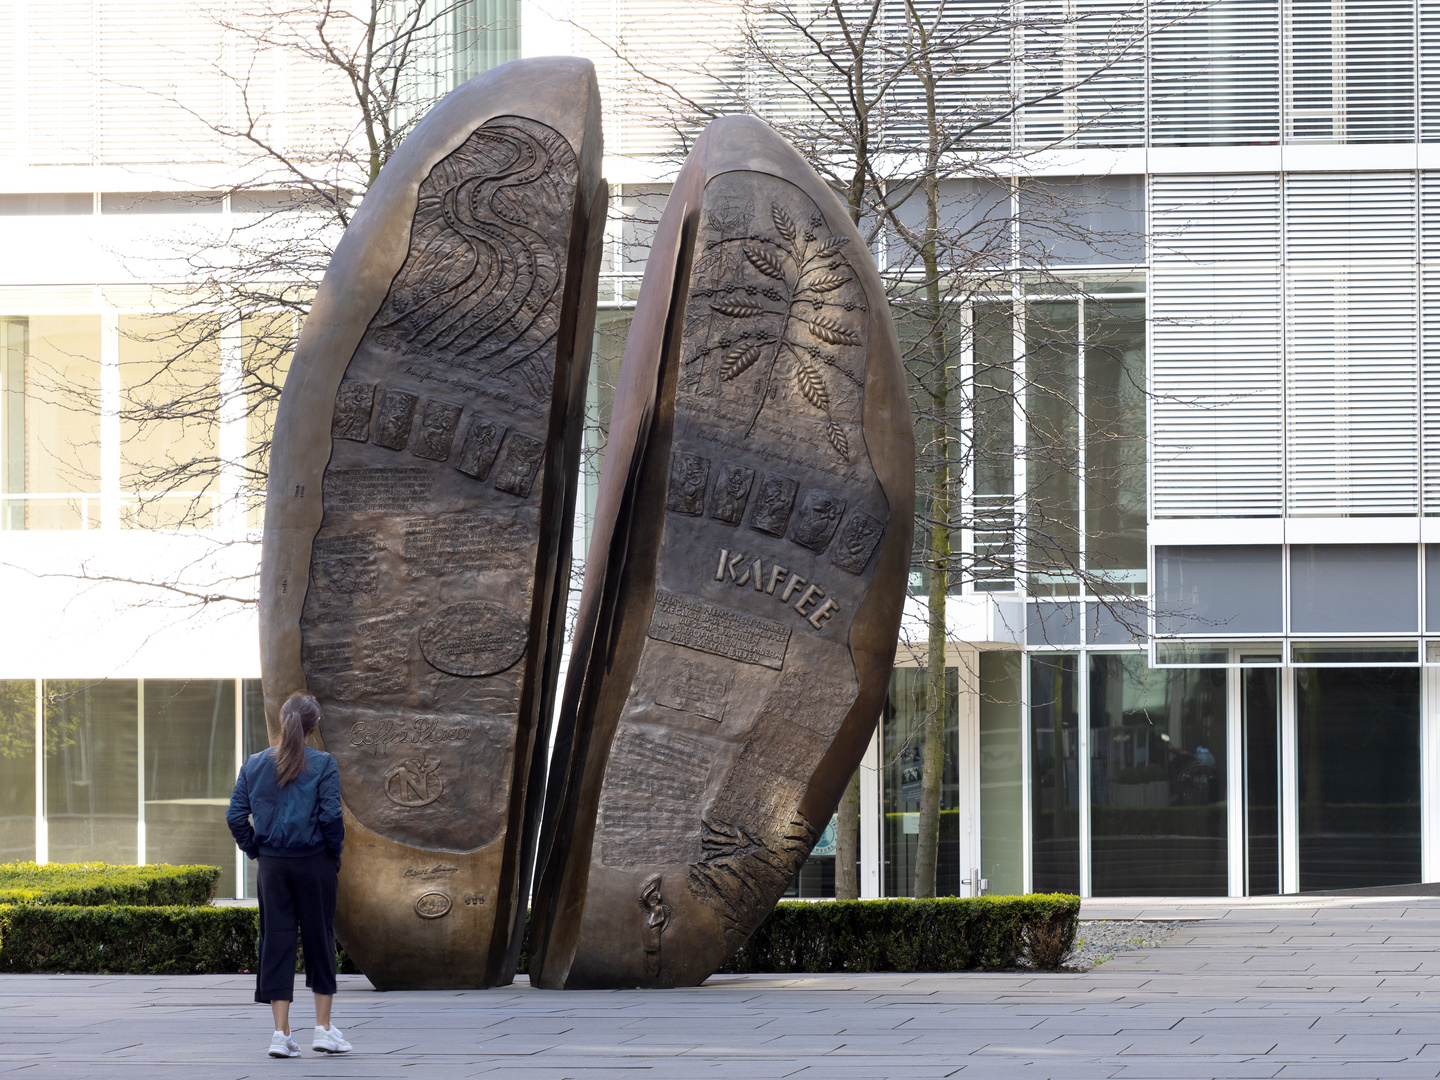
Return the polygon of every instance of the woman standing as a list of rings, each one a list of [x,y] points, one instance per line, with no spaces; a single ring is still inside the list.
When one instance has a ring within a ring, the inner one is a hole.
[[[281,735],[279,745],[251,756],[242,767],[228,809],[227,822],[239,848],[258,863],[260,946],[255,1001],[272,1005],[275,1028],[268,1052],[271,1057],[299,1057],[299,1048],[290,1033],[289,1010],[293,997],[297,930],[305,948],[306,984],[314,993],[317,1022],[311,1049],[326,1053],[345,1053],[352,1049],[330,1017],[336,982],[333,924],[344,832],[337,765],[333,756],[305,745],[305,739],[317,726],[321,713],[315,697],[298,692],[291,695],[281,708]]]

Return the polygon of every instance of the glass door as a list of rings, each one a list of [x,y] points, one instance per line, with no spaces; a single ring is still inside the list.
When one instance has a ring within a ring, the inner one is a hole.
[[[1245,895],[1274,895],[1280,892],[1281,879],[1280,812],[1280,727],[1279,672],[1276,668],[1242,668],[1237,672],[1240,679],[1243,745],[1243,786]]]

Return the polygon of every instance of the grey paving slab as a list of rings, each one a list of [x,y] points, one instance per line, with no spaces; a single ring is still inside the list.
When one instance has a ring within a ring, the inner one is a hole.
[[[1260,1077],[1399,1078],[1440,1076],[1440,898],[1308,898],[1253,901],[1123,900],[1086,901],[1083,917],[1192,919],[1160,948],[1123,954],[1088,973],[1027,973],[721,976],[694,990],[548,993],[524,985],[483,992],[378,994],[359,976],[342,977],[336,1016],[358,1048],[345,1059],[268,1060],[268,1013],[252,1003],[249,977],[0,976],[0,1075],[21,1077],[214,1078],[326,1077],[515,1078],[706,1077],[769,1080],[782,1077],[1041,1078],[1128,1080],[1247,1080]],[[293,1010],[303,1047],[311,1017],[304,993]]]

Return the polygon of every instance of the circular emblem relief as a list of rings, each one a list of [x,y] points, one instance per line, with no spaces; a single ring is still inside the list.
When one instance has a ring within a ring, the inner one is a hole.
[[[436,891],[430,891],[419,896],[414,903],[415,912],[423,919],[437,919],[443,917],[450,911],[452,904],[451,898],[446,894]]]
[[[517,614],[496,604],[481,601],[453,604],[439,609],[422,624],[419,634],[421,650],[426,660],[440,671],[459,676],[486,676],[503,672],[515,664],[524,653],[528,639],[528,623]]]

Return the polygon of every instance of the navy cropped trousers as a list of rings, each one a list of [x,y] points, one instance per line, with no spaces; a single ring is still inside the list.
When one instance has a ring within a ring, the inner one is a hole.
[[[316,994],[333,995],[336,990],[335,946],[333,929],[337,891],[337,860],[327,852],[316,855],[296,858],[259,855],[258,864],[260,946],[255,1001],[261,1003],[293,1000],[297,942],[297,933],[304,946],[306,985]]]

